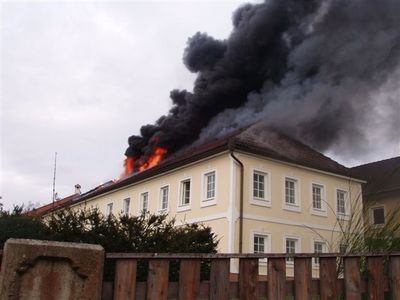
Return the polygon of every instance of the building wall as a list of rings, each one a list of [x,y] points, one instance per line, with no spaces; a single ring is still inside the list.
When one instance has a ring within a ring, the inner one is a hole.
[[[362,204],[360,184],[346,178],[276,161],[262,157],[241,153],[234,153],[244,163],[244,203],[243,252],[251,254],[254,250],[254,234],[265,235],[268,239],[267,252],[286,252],[284,237],[294,237],[299,239],[299,245],[298,252],[314,252],[314,240],[326,242],[326,251],[337,251],[338,237],[340,233],[336,210],[336,189],[346,191],[348,198],[348,212],[355,207],[354,203]],[[135,184],[94,198],[80,204],[74,208],[84,205],[96,206],[105,214],[108,203],[113,203],[113,213],[118,215],[123,209],[123,199],[130,198],[130,214],[140,214],[140,193],[149,192],[149,211],[155,213],[159,211],[160,187],[169,186],[169,205],[168,212],[171,216],[175,216],[178,224],[196,222],[202,222],[212,227],[219,239],[219,252],[239,252],[239,220],[240,170],[239,166],[229,154],[225,152],[216,156]],[[285,184],[285,176],[297,180],[298,206],[290,209],[284,206]],[[204,174],[214,170],[216,174],[216,194],[215,201],[202,202],[204,191]],[[254,171],[265,175],[267,184],[265,191],[266,199],[262,200],[253,198],[253,175]],[[312,183],[323,187],[323,197],[327,204],[324,212],[312,210]],[[191,179],[191,193],[190,206],[181,209],[178,205],[180,197],[181,181]]]
[[[108,204],[112,203],[113,207],[112,212],[116,215],[123,212],[123,205],[124,199],[130,198],[130,206],[129,213],[133,215],[141,214],[141,209],[140,198],[142,193],[147,192],[149,196],[149,210],[152,214],[160,212],[160,189],[165,186],[169,186],[169,193],[168,198],[169,204],[166,213],[176,217],[177,224],[199,222],[203,222],[213,227],[214,231],[220,239],[219,246],[219,251],[224,252],[229,252],[228,243],[228,220],[229,194],[228,192],[230,184],[230,163],[228,155],[225,152],[216,156],[176,170],[134,184],[87,200],[72,207],[76,209],[83,207],[98,207],[101,212],[106,213]],[[216,194],[214,200],[203,201],[204,189],[204,174],[214,171],[216,175]],[[179,202],[182,190],[181,182],[190,179],[191,184],[190,195],[190,205],[186,206],[179,206]]]

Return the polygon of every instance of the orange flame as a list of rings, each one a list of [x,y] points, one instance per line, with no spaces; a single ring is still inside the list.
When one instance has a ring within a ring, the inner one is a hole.
[[[156,147],[154,150],[153,154],[148,158],[148,160],[142,163],[140,163],[139,170],[141,172],[148,169],[153,167],[157,165],[163,158],[167,152],[167,149],[160,147]]]
[[[135,157],[132,157],[130,156],[126,158],[124,163],[125,169],[124,175],[127,176],[132,173],[134,169]]]

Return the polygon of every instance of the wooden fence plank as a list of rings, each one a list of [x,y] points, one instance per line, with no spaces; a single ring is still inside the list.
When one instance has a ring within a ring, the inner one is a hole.
[[[239,260],[239,296],[240,300],[255,300],[259,298],[258,279],[258,269],[259,259],[248,258],[244,258]]]
[[[383,257],[367,257],[368,277],[368,290],[369,300],[384,300],[384,276],[383,261]]]
[[[229,295],[230,293],[230,278],[229,280],[230,272],[230,259],[224,259],[213,259],[211,263],[210,286],[210,300],[227,300],[231,297]]]
[[[272,258],[268,260],[268,299],[285,300],[286,298],[286,263],[285,258]]]
[[[393,299],[400,299],[400,256],[392,256],[394,257],[390,257],[390,290],[392,298]]]
[[[200,282],[200,269],[201,259],[182,259],[180,262],[179,290],[179,300],[196,300],[199,294]]]
[[[338,293],[338,280],[336,266],[336,257],[319,257],[320,269],[320,288],[321,300],[336,300]]]
[[[135,299],[136,287],[136,280],[137,260],[133,259],[121,259],[116,261],[115,275],[114,288],[114,300],[121,300],[121,299],[125,300]]]
[[[160,300],[167,299],[168,295],[168,285],[169,263],[169,259],[149,259],[149,265],[147,285],[146,300]]]
[[[311,258],[305,258],[295,257],[294,264],[294,270],[295,292],[295,300],[311,300],[311,287],[312,277]]]
[[[361,300],[362,293],[361,290],[361,286],[360,263],[360,257],[344,257],[344,274],[345,294],[346,300]]]

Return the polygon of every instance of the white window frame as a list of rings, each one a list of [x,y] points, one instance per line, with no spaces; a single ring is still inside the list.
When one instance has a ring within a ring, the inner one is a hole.
[[[349,220],[350,218],[350,206],[349,191],[345,189],[341,188],[336,188],[335,191],[335,198],[334,196],[335,202],[335,210],[337,215],[337,219],[344,220]],[[344,201],[344,206],[345,212],[343,213],[339,213],[338,202],[338,193],[339,191],[344,193],[345,194]]]
[[[311,248],[313,253],[317,253],[315,251],[315,244],[322,244],[322,252],[319,253],[327,253],[327,242],[324,240],[320,238],[314,238],[313,240],[312,238],[312,243]],[[318,259],[315,257],[313,257],[312,262],[313,267],[318,267],[319,265],[319,259]]]
[[[200,207],[203,207],[212,206],[217,204],[217,188],[218,178],[216,169],[212,169],[208,170],[202,174],[201,187],[201,196]],[[214,173],[215,178],[214,183],[214,197],[210,198],[207,198],[207,176],[212,173]]]
[[[387,217],[386,213],[386,209],[385,205],[378,205],[371,207],[369,210],[370,220],[370,224],[373,226],[377,226],[377,227],[385,225],[387,221],[386,218]],[[377,209],[383,209],[384,217],[384,223],[382,224],[375,224],[374,219],[374,210],[376,210]]]
[[[269,207],[271,207],[271,185],[270,180],[271,182],[271,177],[270,172],[264,170],[256,169],[252,169],[251,175],[250,178],[250,203],[254,205]],[[264,176],[264,198],[254,197],[254,174],[258,174],[257,173]]]
[[[113,214],[113,202],[109,202],[108,204],[107,202],[106,209],[106,215],[107,217]]]
[[[158,205],[158,212],[163,213],[167,213],[169,210],[169,205],[170,189],[170,185],[168,184],[166,185],[164,185],[159,188],[159,195],[158,200],[159,198]],[[165,189],[167,189],[167,206],[166,208],[162,208],[163,196],[162,191]]]
[[[287,253],[286,242],[289,238],[289,240],[294,240],[295,242],[295,252],[293,253],[300,253],[301,251],[301,238],[298,236],[288,235],[284,235],[283,240],[283,253]],[[289,260],[289,258],[286,259],[286,264],[289,265],[294,265],[294,260]]]
[[[312,183],[311,181],[310,192],[310,196],[311,194],[310,201],[310,213],[313,215],[327,217],[327,198],[326,189],[325,185],[319,182],[313,181]],[[313,190],[314,186],[318,186],[322,189],[321,194],[321,209],[315,208],[314,207],[314,195]]]
[[[271,253],[272,237],[271,233],[270,232],[260,231],[253,230],[250,235],[250,239],[251,253],[255,253],[254,250],[254,239],[256,236],[261,237],[263,237],[265,242],[264,245],[264,252],[261,253]],[[258,260],[260,263],[264,264],[268,261],[267,260],[266,258]]]
[[[192,177],[188,177],[181,180],[180,179],[179,186],[178,191],[179,191],[177,204],[178,203],[177,211],[183,211],[190,210],[192,201]],[[184,191],[183,189],[184,187],[184,183],[187,183],[185,182],[189,182],[190,186],[189,191],[189,203],[186,204],[184,203],[183,202],[185,196],[183,195]]]
[[[122,213],[127,216],[129,216],[131,205],[131,198],[129,197],[127,197],[123,199],[123,209]],[[127,204],[127,199],[128,201],[128,206]],[[128,207],[128,210],[127,208]]]
[[[285,210],[297,212],[301,212],[301,197],[300,199],[301,191],[301,183],[300,179],[292,176],[284,176],[283,179],[283,190],[282,188],[283,201],[282,208]],[[296,203],[292,204],[286,202],[286,180],[293,181],[294,181],[295,185],[294,184],[295,198],[295,202]]]
[[[140,214],[149,212],[149,200],[150,194],[148,190],[144,191],[139,194],[140,204],[139,211],[138,213]],[[144,197],[143,197],[146,193],[147,195],[147,206],[145,210],[144,208]]]

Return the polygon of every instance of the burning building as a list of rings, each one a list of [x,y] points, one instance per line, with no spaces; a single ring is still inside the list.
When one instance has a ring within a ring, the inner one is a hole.
[[[340,230],[339,223],[348,220],[355,209],[360,209],[361,197],[361,181],[350,177],[349,169],[328,158],[317,151],[278,131],[257,124],[169,156],[153,167],[132,174],[118,181],[109,183],[81,195],[71,206],[73,208],[97,206],[104,214],[127,214],[136,215],[146,211],[153,213],[166,213],[176,218],[178,222],[200,222],[210,226],[220,239],[219,252],[292,252],[337,251]]]

